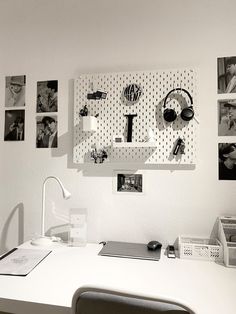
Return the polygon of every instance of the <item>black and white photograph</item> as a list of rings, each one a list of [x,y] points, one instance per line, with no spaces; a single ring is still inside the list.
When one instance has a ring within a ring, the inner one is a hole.
[[[115,193],[123,194],[122,193],[126,194],[130,193],[131,194],[143,194],[144,192],[143,179],[143,173],[139,172],[123,170],[119,171],[114,171],[114,176],[113,189]]]
[[[55,116],[37,116],[36,119],[36,147],[39,148],[56,148],[58,147],[58,143],[57,122],[57,117]]]
[[[219,94],[226,93],[236,93],[236,56],[232,56],[230,57],[226,57],[218,58],[217,61],[218,83],[218,92]]]
[[[219,143],[218,145],[219,159],[219,180],[236,180],[236,164],[235,166],[236,158],[236,143]]]
[[[58,81],[56,80],[50,80],[48,81],[41,81],[37,82],[37,107],[36,109],[37,113],[48,112],[57,112],[58,110]]]
[[[24,75],[20,75],[18,76],[6,76],[5,81],[6,81],[5,90],[5,107],[21,107],[25,106],[25,90],[26,76]]]
[[[218,135],[221,136],[236,136],[236,99],[231,99],[229,100],[219,100],[218,103]]]
[[[23,110],[6,110],[5,113],[5,127],[4,140],[7,141],[24,141],[24,137],[25,130],[24,132],[25,126],[24,128],[25,120],[25,111]]]

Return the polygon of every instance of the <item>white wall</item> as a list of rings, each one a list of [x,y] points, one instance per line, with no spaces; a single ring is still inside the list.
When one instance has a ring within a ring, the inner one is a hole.
[[[236,203],[235,182],[217,180],[217,144],[220,140],[217,135],[217,110],[216,57],[236,55],[235,26],[235,0],[162,0],[7,0],[0,0],[0,157],[0,251],[2,252],[32,237],[33,233],[40,232],[41,189],[44,178],[49,175],[57,175],[74,196],[68,201],[62,200],[58,186],[53,182],[47,182],[47,229],[67,223],[69,207],[86,207],[89,212],[89,241],[95,241],[111,239],[144,242],[153,239],[158,239],[165,243],[174,241],[179,234],[192,234],[209,236],[218,215],[225,213],[236,214],[235,201]],[[198,111],[200,122],[198,138],[198,163],[195,171],[146,170],[145,175],[147,192],[143,197],[112,195],[112,170],[109,166],[96,170],[81,171],[82,167],[72,164],[73,104],[73,79],[82,73],[96,72],[167,69],[193,67],[198,68]],[[59,79],[59,149],[35,149],[36,81]],[[4,97],[5,75],[27,75],[26,116],[26,138],[24,142],[3,142],[4,122]]]

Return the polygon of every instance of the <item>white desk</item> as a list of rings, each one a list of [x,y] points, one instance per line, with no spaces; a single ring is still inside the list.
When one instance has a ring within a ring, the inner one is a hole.
[[[69,314],[74,291],[83,286],[91,286],[116,290],[148,297],[159,298],[163,297],[173,299],[189,306],[198,314],[236,314],[235,294],[236,290],[236,269],[228,268],[212,262],[177,259],[169,259],[162,254],[161,261],[149,261],[110,257],[103,257],[97,255],[103,245],[89,244],[83,248],[63,247],[55,248],[52,253],[29,274],[25,277],[7,276],[0,276],[0,311],[21,314],[63,314]],[[27,243],[21,247],[32,247]]]

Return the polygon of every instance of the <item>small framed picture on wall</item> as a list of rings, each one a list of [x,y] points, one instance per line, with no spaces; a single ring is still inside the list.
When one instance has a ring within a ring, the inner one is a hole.
[[[235,163],[236,155],[236,143],[220,143],[218,144],[219,160],[219,180],[236,180],[236,167]]]
[[[218,121],[218,135],[221,136],[236,136],[236,99],[230,99],[228,100],[219,100],[218,103],[219,120]]]
[[[25,122],[25,110],[6,110],[5,113],[5,127],[4,140],[7,141],[24,141],[25,137],[25,126],[24,128]]]
[[[5,94],[5,107],[21,107],[25,106],[25,92],[26,76],[24,75],[20,75],[18,76],[6,76],[5,81],[6,79]]]
[[[57,127],[58,129],[57,122],[57,116],[53,115],[47,116],[42,116],[42,115],[36,117],[36,147],[39,148],[57,148],[58,146],[58,138]]]
[[[125,195],[129,194],[136,195],[140,195],[144,194],[144,176],[143,172],[139,171],[131,170],[116,170],[118,171],[114,171],[113,180],[113,192],[117,194],[121,194]]]
[[[41,81],[37,82],[37,100],[36,111],[37,113],[50,112],[57,112],[58,110],[58,81],[56,80],[50,80],[48,81]]]
[[[236,93],[236,56],[232,56],[228,57],[222,57],[217,59],[217,63],[218,81],[218,92],[219,94],[226,93]]]

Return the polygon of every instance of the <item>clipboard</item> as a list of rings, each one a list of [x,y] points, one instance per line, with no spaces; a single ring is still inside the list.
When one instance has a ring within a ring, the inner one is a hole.
[[[48,256],[51,252],[50,250],[25,249],[21,248],[13,248],[13,249],[6,253],[0,256],[0,275],[19,276],[25,276],[29,274],[32,270]]]

